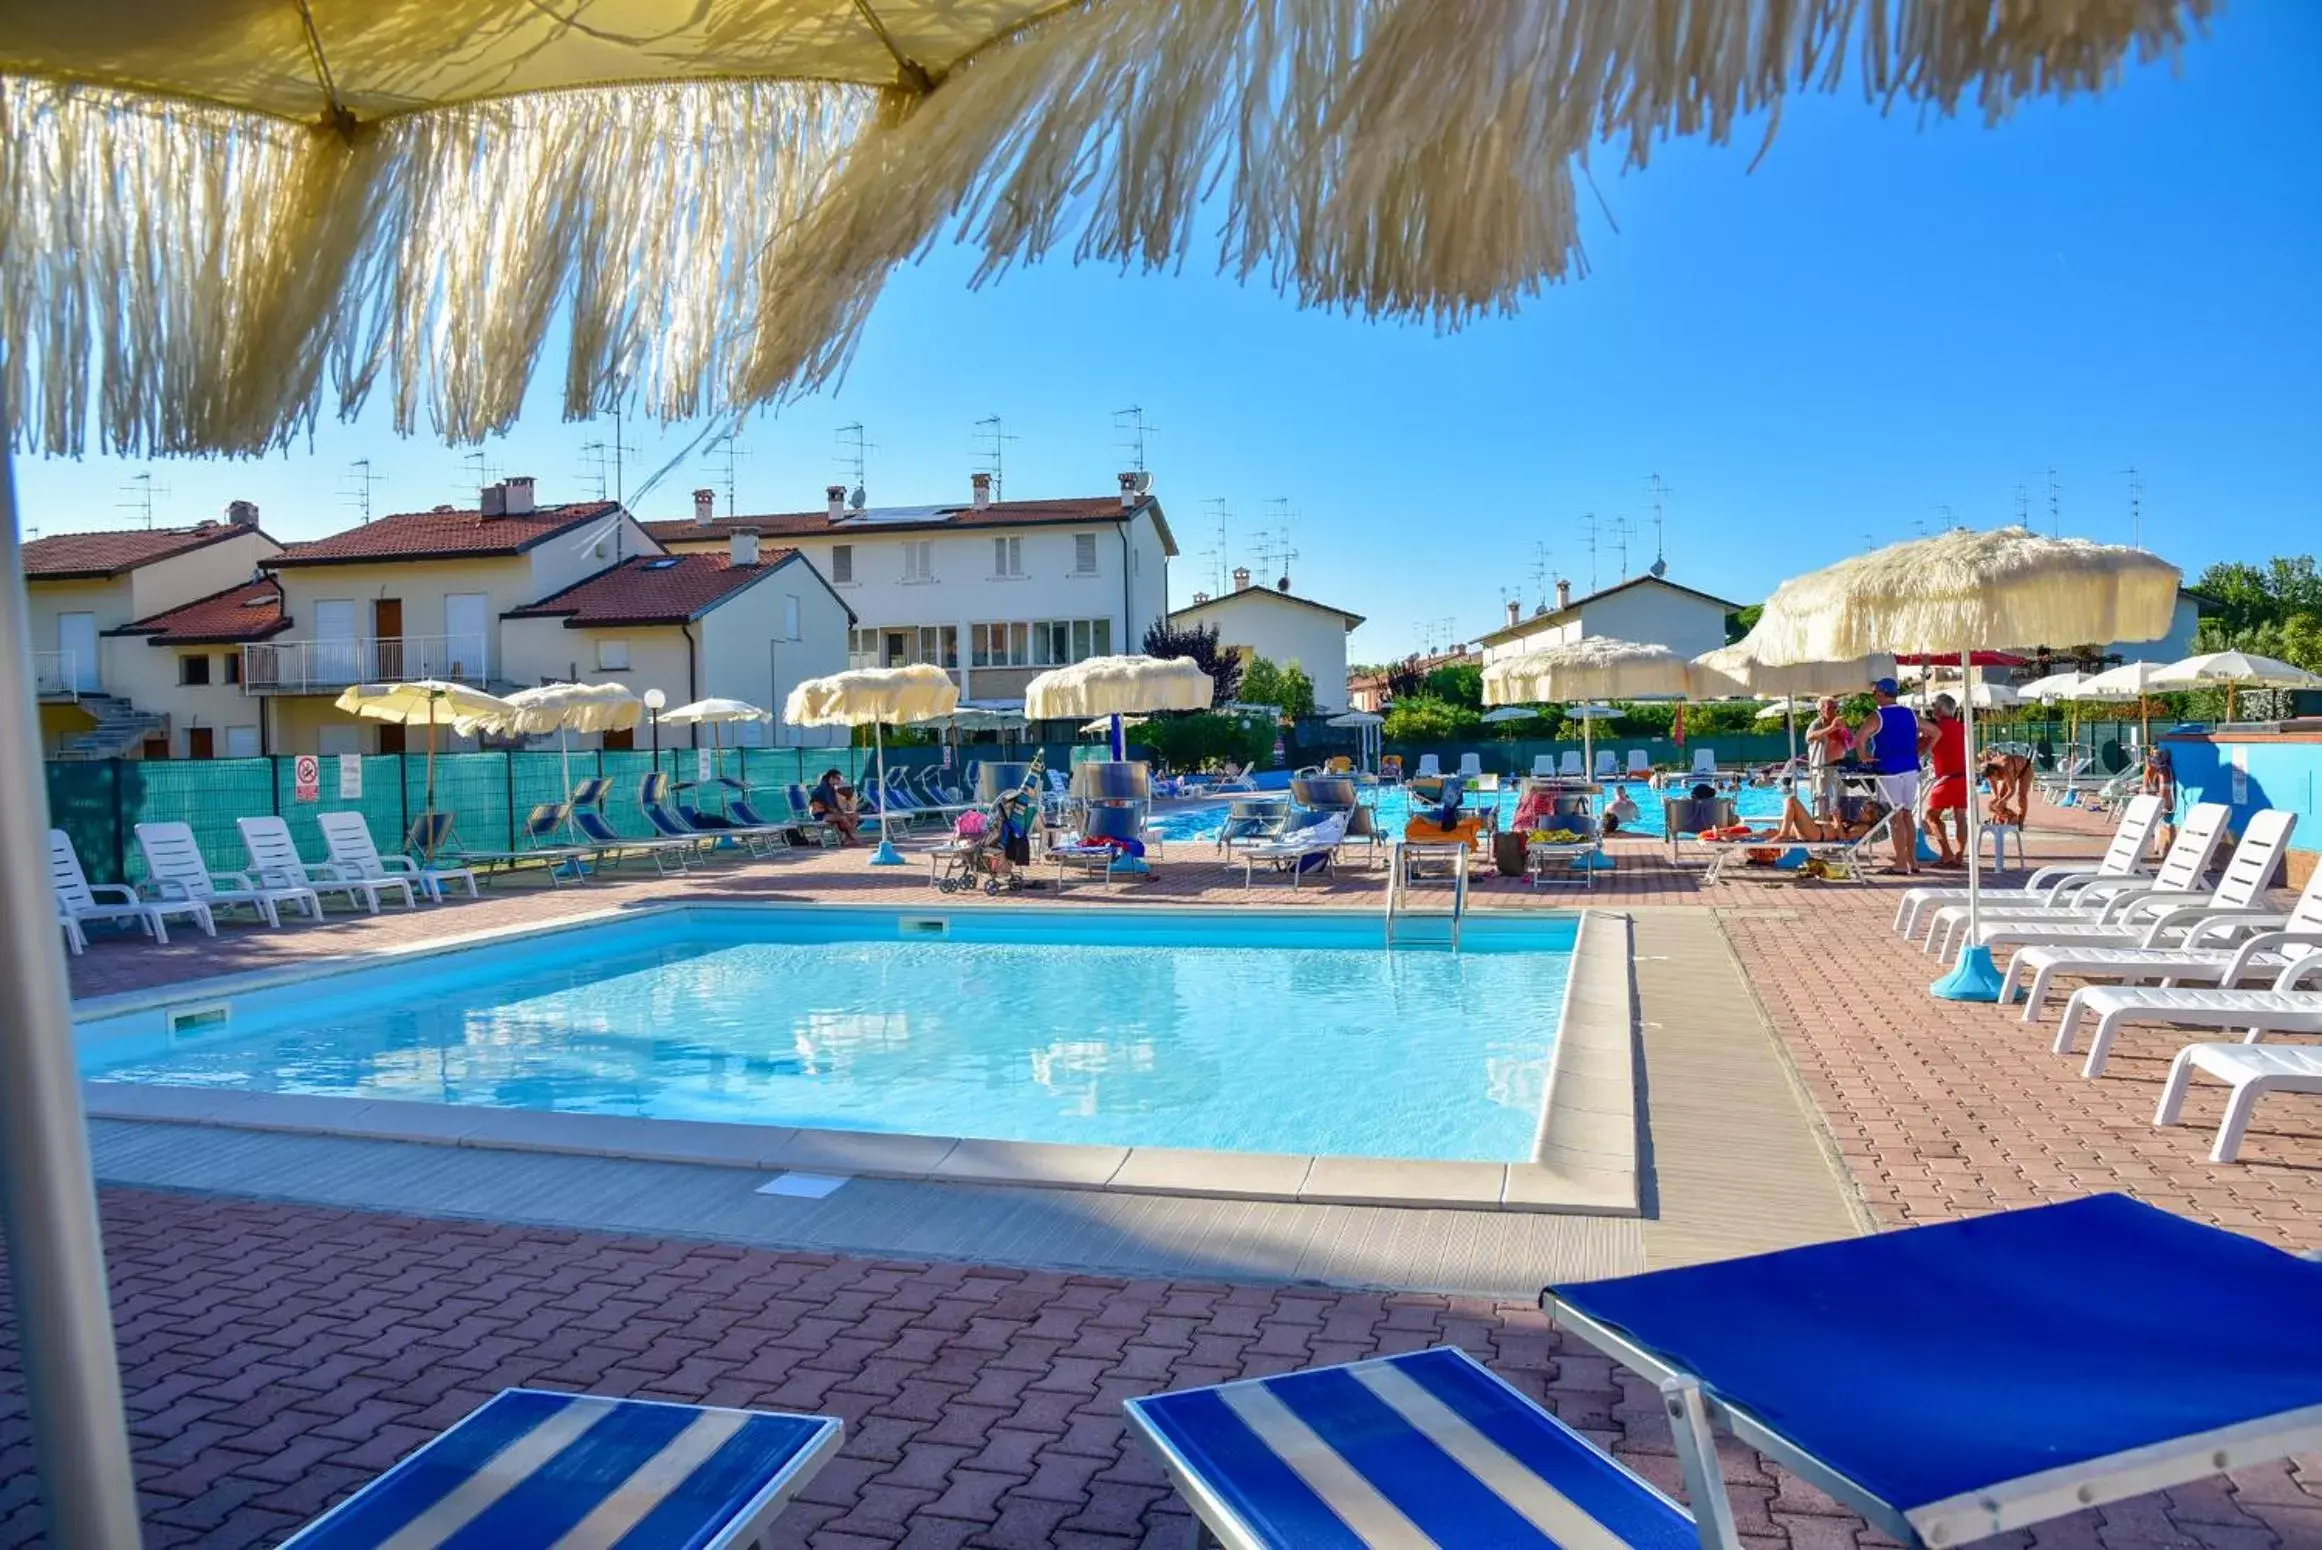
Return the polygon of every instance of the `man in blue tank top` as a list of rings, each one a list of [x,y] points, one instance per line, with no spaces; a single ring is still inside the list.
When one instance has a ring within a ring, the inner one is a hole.
[[[1877,773],[1883,799],[1894,813],[1889,830],[1895,857],[1892,874],[1917,875],[1917,829],[1915,818],[1923,737],[1919,721],[1912,709],[1899,703],[1899,685],[1894,678],[1881,678],[1871,687],[1879,709],[1870,729],[1871,745],[1868,756]]]

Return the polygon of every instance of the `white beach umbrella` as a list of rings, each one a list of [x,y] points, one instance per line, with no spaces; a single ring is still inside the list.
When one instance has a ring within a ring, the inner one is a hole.
[[[1753,719],[1760,721],[1784,720],[1793,716],[1802,704],[1811,709],[1812,701],[1802,701],[1792,698],[1781,698],[1768,704],[1758,711]]]
[[[1109,734],[1114,717],[1096,717],[1081,725],[1078,730],[1085,735]],[[1119,722],[1125,731],[1145,724],[1149,717],[1131,714],[1120,717]]]
[[[902,865],[904,860],[892,845],[888,829],[889,800],[884,776],[883,725],[903,725],[950,716],[958,709],[958,689],[946,671],[929,663],[898,667],[858,669],[802,682],[793,689],[784,709],[784,719],[796,725],[872,726],[878,782],[880,842],[870,861],[875,866]]]
[[[563,789],[569,794],[573,788],[569,760],[569,734],[573,732],[600,732],[635,728],[643,714],[643,702],[632,692],[620,684],[555,683],[519,690],[504,699],[511,711],[503,730],[531,735],[558,734]]]
[[[1034,721],[1110,717],[1110,743],[1113,760],[1124,761],[1126,754],[1119,717],[1132,713],[1206,709],[1212,704],[1213,682],[1199,664],[1187,658],[1157,658],[1138,654],[1094,657],[1036,675],[1025,687],[1025,714]]]
[[[1572,702],[1611,699],[1718,697],[1740,692],[1730,679],[1703,669],[1663,645],[1625,641],[1610,637],[1586,637],[1504,659],[1484,668],[1482,697],[1486,705]],[[1583,717],[1584,767],[1593,773],[1593,717]]]
[[[722,728],[727,725],[773,722],[774,716],[772,711],[737,699],[714,697],[699,700],[659,713],[657,720],[663,725],[690,726],[707,726],[711,728],[713,741],[713,768],[722,779]]]
[[[1511,705],[1500,707],[1484,713],[1480,719],[1484,724],[1503,724],[1536,718],[1541,712],[1534,707],[1527,705]]]
[[[2067,670],[2051,674],[2018,687],[2017,692],[2023,699],[2045,704],[2081,697],[2078,692],[2091,676],[2076,670]]]
[[[1375,770],[1377,751],[1385,718],[1377,713],[1356,709],[1351,709],[1328,718],[1325,725],[1358,730],[1358,744],[1363,768],[1367,771]]]
[[[1874,653],[1958,652],[1962,674],[1969,672],[1976,648],[2005,648],[2032,642],[2157,638],[2172,625],[2181,577],[2179,570],[2143,549],[2047,538],[2020,527],[1984,532],[1962,529],[1878,549],[1784,583],[1768,598],[1752,635],[1757,656],[1774,663],[1839,660]],[[1956,969],[1931,989],[1946,999],[1996,1000],[2000,981],[1988,949],[1973,944],[1980,922],[1979,814],[1972,799],[1967,806],[1970,936]],[[1974,768],[1973,703],[1965,718],[1968,766]]]
[[[2081,686],[2076,698],[2109,700],[2124,703],[2132,699],[2138,704],[2142,742],[2150,747],[2150,694],[2166,692],[2171,687],[2158,679],[2166,665],[2141,660],[2122,664],[2094,675]]]
[[[1900,698],[1902,703],[1924,709],[1940,696],[1949,695],[1955,703],[1965,703],[1973,709],[1985,711],[2012,708],[2022,703],[2022,695],[2011,686],[1979,680],[1964,685],[1958,682],[1935,682]]]
[[[2165,666],[2149,678],[2154,686],[2171,689],[2203,687],[2223,684],[2227,692],[2226,721],[2232,721],[2235,691],[2240,687],[2267,688],[2322,688],[2322,676],[2287,662],[2232,650],[2193,656]]]
[[[425,811],[434,811],[436,726],[447,725],[463,735],[479,730],[495,730],[506,724],[511,712],[507,701],[482,690],[452,681],[420,680],[394,683],[350,685],[335,701],[335,708],[361,717],[403,726],[424,725],[427,729]]]
[[[1861,694],[1880,678],[1897,676],[1897,666],[1891,653],[1869,653],[1838,660],[1773,663],[1759,658],[1755,631],[1740,642],[1696,656],[1695,665],[1738,683],[1746,694],[1810,699],[1822,695]]]

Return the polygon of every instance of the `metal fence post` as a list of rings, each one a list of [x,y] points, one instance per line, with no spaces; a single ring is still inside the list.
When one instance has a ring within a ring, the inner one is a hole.
[[[124,761],[118,757],[108,761],[110,780],[110,841],[113,881],[124,883],[128,881],[126,865],[126,827],[122,786]]]
[[[400,819],[404,843],[408,845],[411,829],[411,817],[408,804],[408,786],[405,754],[399,751],[396,755],[397,765],[397,788]]]
[[[503,755],[507,843],[506,848],[512,852],[516,847],[514,751],[503,749]]]

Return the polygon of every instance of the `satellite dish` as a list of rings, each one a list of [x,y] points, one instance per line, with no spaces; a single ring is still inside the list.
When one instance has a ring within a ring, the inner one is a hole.
[[[1649,567],[1649,574],[1656,578],[1665,577],[1668,568],[1664,559],[1658,557]]]
[[[865,487],[859,483],[853,489],[849,497],[849,503],[852,508],[859,511],[865,508],[867,498]]]
[[[1135,474],[1132,486],[1135,493],[1142,494],[1149,492],[1152,482],[1152,478],[1149,471],[1138,470]]]

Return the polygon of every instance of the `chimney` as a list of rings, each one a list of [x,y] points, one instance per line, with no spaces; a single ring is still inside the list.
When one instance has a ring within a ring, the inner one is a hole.
[[[536,511],[535,492],[535,480],[533,476],[511,476],[504,481],[506,491],[505,510],[508,515],[527,515]]]
[[[1250,588],[1252,579],[1251,573],[1247,567],[1236,567],[1232,574],[1235,592]]]
[[[755,567],[759,562],[760,535],[757,529],[745,528],[734,531],[730,537],[729,559],[732,567]]]
[[[1559,611],[1570,607],[1572,601],[1571,592],[1571,582],[1567,579],[1559,579],[1556,584],[1556,606]]]
[[[227,521],[234,525],[255,528],[259,521],[259,508],[256,503],[245,500],[235,500],[228,503],[226,510]]]
[[[1521,621],[1521,602],[1517,599],[1510,599],[1505,603],[1507,626],[1513,627]]]
[[[1210,594],[1205,591],[1197,591],[1193,594],[1192,601],[1196,606],[1207,603],[1210,599]]]
[[[971,476],[972,496],[972,507],[976,510],[985,510],[992,504],[992,475],[987,472],[976,472]]]
[[[1121,504],[1123,508],[1134,508],[1142,498],[1143,492],[1141,488],[1145,481],[1145,476],[1136,472],[1122,472],[1118,476]]]
[[[694,514],[694,522],[698,525],[709,525],[715,521],[715,509],[716,495],[713,489],[702,488],[692,492]]]
[[[508,507],[506,482],[500,482],[482,487],[480,494],[480,514],[486,521],[506,515]]]
[[[826,487],[828,519],[836,523],[844,516],[846,508],[847,490],[844,485],[834,484]]]

